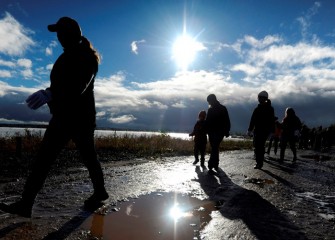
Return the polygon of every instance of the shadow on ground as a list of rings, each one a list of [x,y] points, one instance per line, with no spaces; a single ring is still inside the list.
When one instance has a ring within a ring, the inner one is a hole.
[[[196,167],[196,171],[198,175],[199,183],[210,199],[219,203],[219,211],[222,216],[223,217],[230,220],[241,220],[256,239],[264,240],[271,239],[307,239],[307,238],[294,223],[290,222],[276,207],[266,200],[261,197],[257,192],[245,189],[233,183],[223,170],[219,169],[218,173],[212,174],[208,174],[207,170],[203,170],[199,167]],[[239,229],[226,229],[225,232],[231,232],[231,235],[243,235]],[[268,170],[268,174],[273,176]]]

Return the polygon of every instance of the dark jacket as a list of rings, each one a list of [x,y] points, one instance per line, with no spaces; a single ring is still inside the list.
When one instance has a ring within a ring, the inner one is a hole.
[[[218,134],[222,136],[228,136],[231,126],[229,115],[226,107],[221,104],[218,101],[214,104],[212,104],[207,113],[206,124],[207,130],[209,135],[214,134]]]
[[[273,108],[270,104],[266,103],[264,104],[260,104],[255,108],[251,117],[249,126],[248,131],[254,131],[255,134],[262,134],[266,135],[274,132],[275,126],[275,119],[274,110]]]
[[[50,110],[54,117],[63,119],[79,121],[87,121],[95,124],[95,114],[96,116],[95,103],[93,89],[94,77],[98,70],[98,63],[92,50],[81,45],[73,49],[65,49],[56,61],[51,72],[50,78],[51,82],[50,88],[52,95],[52,100],[48,103]],[[86,85],[90,82],[89,86],[86,89]]]
[[[198,120],[195,125],[193,130],[191,134],[190,132],[190,136],[194,136],[194,142],[200,144],[206,144],[207,142],[207,132],[206,125],[204,120]]]
[[[282,137],[289,138],[294,137],[296,129],[300,131],[302,125],[300,120],[296,115],[292,115],[294,116],[285,117],[282,122]]]

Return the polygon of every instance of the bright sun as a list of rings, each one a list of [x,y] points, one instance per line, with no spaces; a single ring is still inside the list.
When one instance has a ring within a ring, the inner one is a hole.
[[[183,35],[179,37],[178,37],[174,43],[173,46],[173,57],[175,60],[177,64],[181,69],[186,70],[190,64],[194,61],[197,52],[204,49],[203,45],[194,39],[187,35]]]

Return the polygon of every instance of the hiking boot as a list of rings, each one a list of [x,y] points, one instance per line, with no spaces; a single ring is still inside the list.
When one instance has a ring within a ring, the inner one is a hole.
[[[32,212],[32,205],[25,203],[21,200],[19,201],[8,205],[4,203],[0,203],[0,210],[7,213],[14,214],[27,218],[31,218]]]
[[[199,161],[197,158],[193,163],[193,165],[197,164]]]
[[[89,208],[101,205],[101,204],[103,201],[108,199],[109,197],[108,193],[105,191],[101,192],[96,192],[87,199],[84,202],[84,206]]]
[[[255,164],[257,165],[254,165],[254,169],[261,169],[262,167],[263,166],[259,164]]]

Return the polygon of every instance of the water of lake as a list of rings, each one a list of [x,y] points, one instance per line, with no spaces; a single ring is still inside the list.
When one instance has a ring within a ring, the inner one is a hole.
[[[121,136],[126,136],[124,135],[136,137],[143,136],[158,135],[162,134],[161,132],[157,132],[135,131],[126,131],[106,130],[96,130],[95,132],[95,136],[97,137],[114,136],[112,135]],[[45,130],[44,128],[16,128],[4,127],[0,127],[0,137],[1,137],[24,136],[28,130],[31,134],[37,134],[42,136],[44,134]],[[190,140],[191,139],[188,134],[189,133],[177,133],[172,132],[168,133],[163,133],[165,134],[169,136],[174,138],[178,138],[186,140]]]

